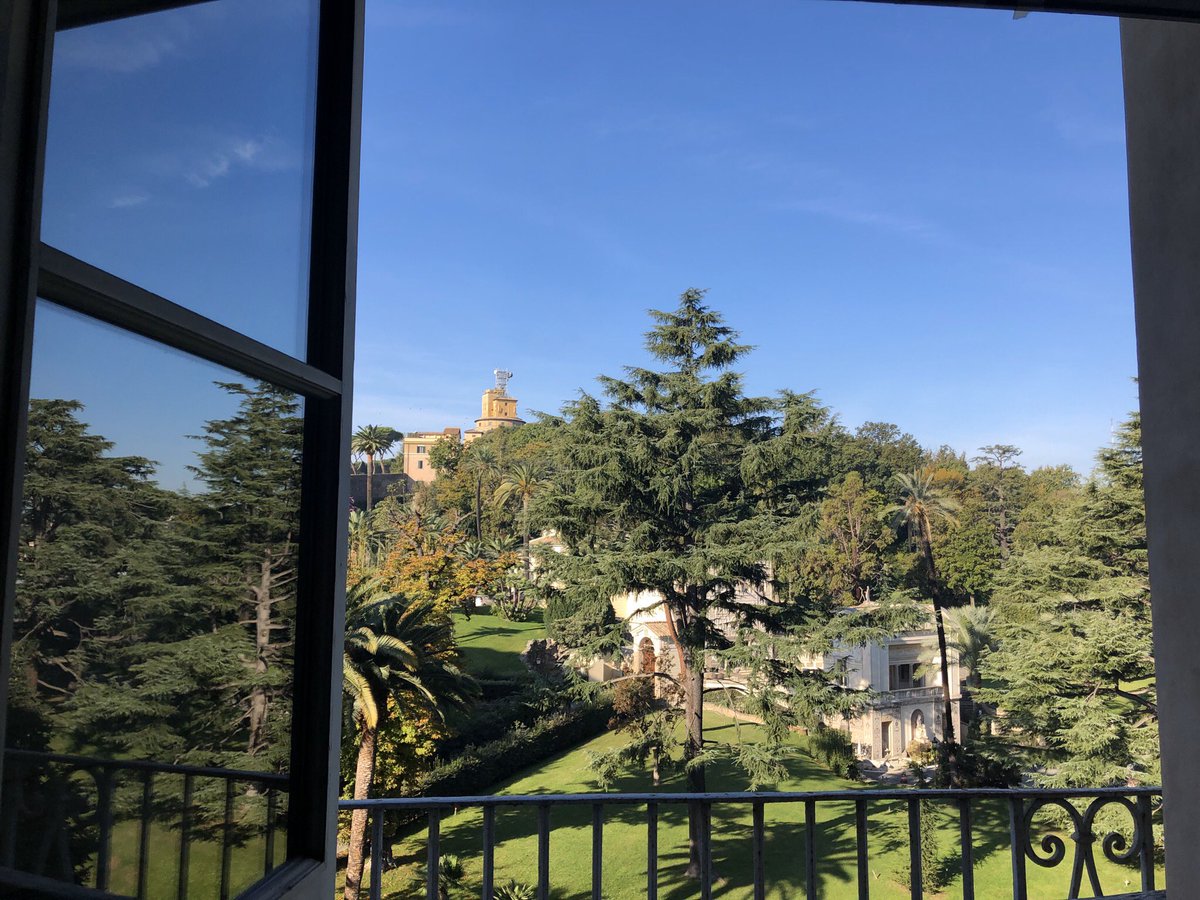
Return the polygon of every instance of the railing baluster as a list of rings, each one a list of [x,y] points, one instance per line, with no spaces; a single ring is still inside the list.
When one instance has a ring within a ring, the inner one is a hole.
[[[960,825],[961,864],[962,871],[961,876],[963,900],[974,900],[974,891],[973,870],[974,866],[973,849],[973,838],[971,808],[971,802],[969,798],[964,798],[959,801]]]
[[[275,837],[277,810],[276,792],[273,788],[267,787],[267,804],[265,830],[264,867],[264,875],[270,874],[275,865]]]
[[[181,814],[179,861],[177,876],[177,900],[186,900],[188,893],[188,887],[190,868],[191,819],[193,803],[194,783],[194,776],[189,774],[184,776],[183,796]]]
[[[752,861],[754,896],[754,900],[765,900],[765,874],[764,851],[765,830],[764,817],[764,804],[760,799],[753,802],[752,813],[753,818],[752,831]]]
[[[862,799],[856,799],[855,805],[857,870],[858,892],[859,900],[869,900],[870,890],[868,859],[868,830],[866,801]]]
[[[370,900],[381,900],[382,896],[383,855],[384,835],[384,809],[380,808],[376,810],[372,825],[370,865],[370,883],[369,894]]]
[[[1012,872],[1012,887],[1014,900],[1027,900],[1026,868],[1025,863],[1024,812],[1022,798],[1014,796],[1009,798],[1011,856]]]
[[[140,811],[140,823],[138,853],[137,880],[137,891],[136,895],[140,900],[144,900],[147,896],[147,888],[149,861],[149,843],[152,813],[154,772],[146,769],[143,773],[143,787]]]
[[[483,808],[483,827],[482,900],[494,900],[494,859],[495,837],[495,806],[490,804]]]
[[[701,801],[698,805],[699,815],[699,849],[701,900],[711,900],[713,866],[712,862],[711,831],[711,803]]]
[[[912,900],[923,900],[923,878],[920,839],[920,821],[921,811],[919,799],[908,799],[908,814],[910,862],[910,893]]]
[[[807,900],[817,900],[818,894],[818,887],[816,873],[816,854],[815,850],[816,828],[816,821],[815,800],[805,800],[805,879]]]
[[[602,900],[603,866],[603,806],[597,803],[592,805],[592,900]]]
[[[1146,795],[1140,795],[1137,799],[1137,806],[1142,842],[1140,850],[1141,888],[1143,892],[1155,891],[1155,872],[1154,843],[1152,813],[1150,797]]]
[[[537,862],[537,900],[550,900],[549,895],[549,834],[550,806],[547,802],[538,805],[537,819],[538,837]]]
[[[97,786],[98,802],[99,841],[97,851],[96,886],[99,891],[108,891],[111,865],[111,843],[113,823],[112,801],[113,797],[113,784],[116,772],[106,767],[92,773]]]
[[[427,869],[426,890],[427,900],[439,900],[440,850],[440,825],[441,813],[438,808],[431,808],[428,813],[427,860]]]
[[[658,809],[656,802],[650,801],[647,806],[647,900],[657,900],[658,867],[657,836]]]
[[[220,900],[228,900],[230,893],[232,851],[233,847],[234,801],[234,781],[230,779],[225,779],[225,788],[224,820],[222,830],[221,864],[220,883]]]

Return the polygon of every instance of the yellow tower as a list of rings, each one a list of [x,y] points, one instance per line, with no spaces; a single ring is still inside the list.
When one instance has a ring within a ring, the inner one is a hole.
[[[508,394],[507,389],[508,380],[512,377],[512,373],[498,368],[494,373],[496,381],[495,387],[489,388],[483,391],[481,417],[475,420],[475,428],[468,430],[465,434],[465,438],[468,442],[487,432],[504,427],[513,427],[525,423],[517,415],[517,400]]]

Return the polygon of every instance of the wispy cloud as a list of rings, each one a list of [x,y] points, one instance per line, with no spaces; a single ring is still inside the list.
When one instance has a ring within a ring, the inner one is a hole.
[[[59,39],[56,49],[56,65],[60,62],[74,67],[119,74],[130,74],[154,67],[177,52],[180,41],[164,33],[130,34],[93,33],[86,28],[75,32],[68,32],[66,37]]]
[[[187,149],[163,152],[148,162],[148,169],[165,178],[181,178],[194,188],[202,189],[239,171],[273,172],[299,169],[301,162],[300,155],[290,143],[273,136],[227,135],[194,142]]]
[[[785,202],[781,204],[782,208],[832,219],[847,224],[867,227],[928,241],[940,241],[946,237],[942,229],[932,222],[920,217],[840,200],[826,199],[815,199]]]
[[[113,209],[123,209],[137,207],[149,201],[150,195],[143,191],[139,191],[135,190],[119,194],[112,198],[109,203],[109,207]]]

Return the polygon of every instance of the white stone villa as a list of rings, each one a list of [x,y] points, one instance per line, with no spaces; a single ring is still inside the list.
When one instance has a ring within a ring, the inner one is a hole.
[[[826,725],[847,730],[859,757],[877,764],[904,760],[911,741],[927,742],[943,737],[943,693],[939,671],[922,677],[916,673],[921,657],[937,641],[932,626],[928,629],[900,634],[881,644],[839,649],[811,659],[811,668],[839,672],[842,684],[851,689],[873,691],[874,697],[867,710],[853,719],[828,719]],[[631,592],[612,599],[617,616],[628,622],[629,639],[623,652],[627,669],[633,672],[656,671],[677,672],[676,650],[657,592]],[[961,733],[960,694],[961,674],[957,656],[951,651],[949,670],[950,690],[954,704],[955,734]],[[727,687],[737,690],[740,686],[737,671],[721,671],[714,662],[705,685],[712,688]],[[749,592],[744,599],[753,600]]]

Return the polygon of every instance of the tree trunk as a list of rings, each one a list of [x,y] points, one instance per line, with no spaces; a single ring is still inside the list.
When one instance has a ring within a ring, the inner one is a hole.
[[[481,497],[483,474],[481,471],[477,476],[475,491],[475,531],[477,540],[482,542],[481,513]]]
[[[251,691],[249,700],[247,753],[253,756],[263,749],[267,743],[266,730],[269,700],[266,687],[261,682],[268,669],[268,656],[270,651],[272,592],[272,560],[269,552],[260,563],[258,584],[251,588],[254,598],[255,656],[252,668],[260,682]]]
[[[367,828],[369,811],[364,809],[352,810],[344,895],[344,900],[358,900],[365,866]],[[360,744],[355,774],[354,799],[368,799],[374,771],[377,740],[377,729],[369,729],[364,724],[361,729]],[[372,847],[371,853],[382,853],[382,848]]]
[[[527,496],[522,499],[523,517],[524,558],[524,568],[526,585],[528,585],[531,579],[530,536],[530,528],[528,507],[529,503],[529,498]]]
[[[698,661],[694,650],[686,656],[687,669],[681,673],[680,683],[684,686],[685,704],[685,737],[684,757],[687,768],[687,792],[701,793],[706,791],[706,773],[703,765],[688,765],[703,752],[703,690],[704,668],[703,650],[701,648]],[[702,838],[709,828],[703,805],[692,802],[689,806],[689,856],[685,876],[699,878],[701,870],[700,846]]]
[[[367,463],[366,480],[366,511],[369,512],[372,507],[372,485],[374,470],[374,458],[372,454],[366,454]]]
[[[927,571],[934,610],[935,625],[939,650],[939,660],[943,693],[943,740],[949,747],[948,764],[952,781],[957,785],[958,775],[958,756],[955,749],[956,739],[953,718],[953,703],[951,697],[951,688],[948,672],[948,653],[940,591],[932,550],[930,536],[924,529],[921,538],[921,549]]]

